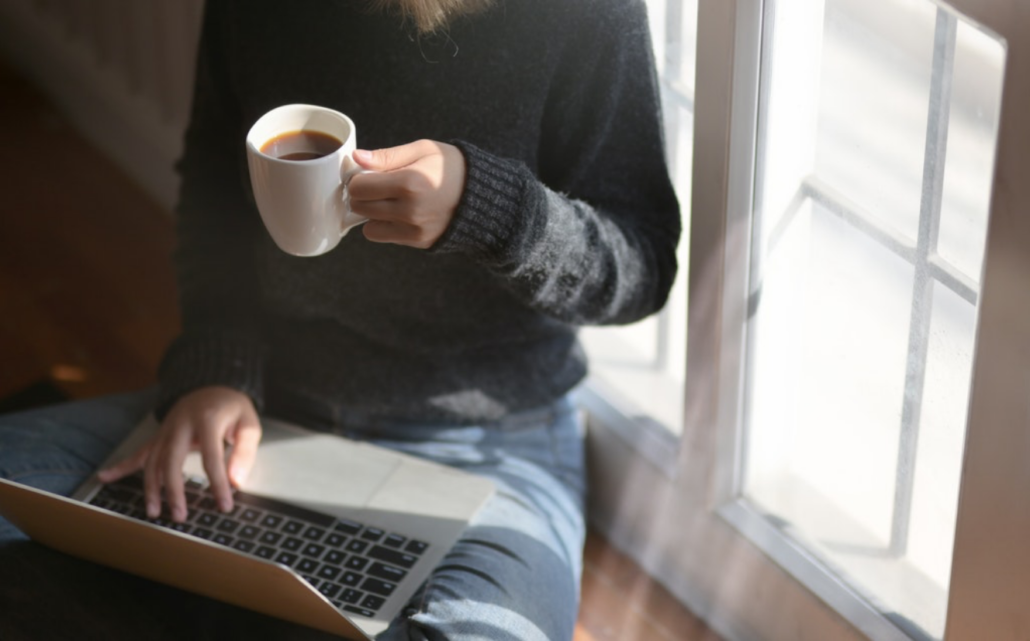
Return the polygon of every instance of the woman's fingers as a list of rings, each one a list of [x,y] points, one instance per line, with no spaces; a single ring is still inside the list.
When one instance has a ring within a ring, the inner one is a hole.
[[[186,520],[187,512],[182,469],[186,458],[191,449],[192,441],[192,431],[187,428],[174,429],[166,436],[162,450],[162,459],[159,463],[164,483],[164,497],[168,504],[171,518],[174,522],[182,522]]]
[[[111,466],[101,470],[97,473],[98,479],[103,483],[110,483],[137,472],[143,469],[149,456],[153,441],[149,441],[127,458],[120,461]]]
[[[348,187],[351,206],[354,212],[369,219],[364,228],[366,238],[378,242],[389,242],[421,248],[430,248],[449,226],[464,190],[466,168],[463,153],[453,145],[423,140],[406,145],[367,152],[355,151],[355,158],[363,168],[374,171],[356,175],[351,180]]]
[[[410,165],[425,156],[437,152],[438,144],[429,140],[419,140],[414,142],[394,147],[375,150],[356,150],[353,154],[354,158],[363,168],[380,172],[392,171]]]
[[[231,461],[234,485],[241,484],[254,461],[261,434],[260,424],[249,397],[235,390],[219,387],[210,387],[197,390],[180,399],[166,418],[157,434],[146,444],[126,459],[98,472],[100,482],[111,482],[143,469],[145,509],[149,518],[160,517],[163,493],[172,521],[183,522],[187,516],[183,469],[186,458],[192,450],[199,449],[212,493],[220,510],[232,510],[232,494],[225,456],[225,444],[228,439],[235,444]]]
[[[163,438],[159,436],[154,443],[143,470],[144,480],[144,492],[145,508],[148,518],[155,519],[159,517],[161,510],[161,472],[160,463],[163,446]]]
[[[210,488],[214,496],[219,509],[224,512],[230,511],[233,505],[231,489],[227,478],[225,457],[224,442],[225,431],[208,429],[201,433],[199,445],[203,466],[207,475]]]
[[[233,446],[228,465],[229,480],[236,487],[242,486],[253,465],[262,434],[260,425],[256,419],[252,417],[241,418],[233,435]]]
[[[371,220],[365,224],[363,233],[368,240],[377,243],[391,243],[424,249],[430,247],[435,240],[434,236],[422,228],[402,223]]]

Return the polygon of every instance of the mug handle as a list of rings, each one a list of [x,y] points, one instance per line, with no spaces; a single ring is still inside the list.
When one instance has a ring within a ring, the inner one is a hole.
[[[341,235],[345,235],[350,229],[367,221],[368,219],[353,212],[350,203],[349,184],[352,178],[358,174],[371,173],[375,172],[362,168],[348,156],[344,156],[341,168],[342,204],[341,227]]]

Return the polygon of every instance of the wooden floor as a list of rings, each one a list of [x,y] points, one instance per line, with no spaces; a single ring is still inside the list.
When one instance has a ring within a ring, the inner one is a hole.
[[[0,64],[0,203],[0,399],[39,381],[49,380],[74,399],[141,388],[153,383],[155,367],[167,343],[177,332],[176,293],[169,257],[173,246],[171,218],[115,166],[80,137],[43,96],[18,75]],[[718,637],[627,558],[592,532],[586,548],[582,607],[574,641],[720,641]]]

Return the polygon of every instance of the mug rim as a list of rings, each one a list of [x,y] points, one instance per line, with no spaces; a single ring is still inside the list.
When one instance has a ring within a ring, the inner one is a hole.
[[[316,164],[320,162],[329,162],[345,149],[355,134],[355,126],[352,120],[341,112],[322,106],[298,103],[279,106],[266,112],[253,123],[248,131],[246,141],[248,150],[266,160],[281,164],[295,165],[300,164]],[[255,139],[262,128],[268,126],[267,122],[281,116],[286,112],[297,112],[295,111],[328,115],[338,120],[347,127],[348,133],[341,142],[341,146],[334,152],[321,157],[304,160],[286,160],[269,155],[261,151],[261,147],[270,139],[287,132],[308,130],[315,131],[340,138],[337,132],[325,131],[325,128],[311,127],[296,129],[285,129],[263,137],[259,144]]]

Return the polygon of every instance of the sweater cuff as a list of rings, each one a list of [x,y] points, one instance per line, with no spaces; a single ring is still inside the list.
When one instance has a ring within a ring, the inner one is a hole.
[[[521,211],[527,187],[524,174],[519,163],[499,158],[463,141],[452,141],[462,152],[466,161],[466,178],[464,192],[448,228],[430,250],[441,253],[465,253],[485,258],[500,259],[511,238],[517,233],[518,217],[515,212]]]
[[[235,389],[248,395],[252,400],[258,413],[262,410],[264,398],[263,371],[263,353],[257,340],[250,337],[227,336],[213,333],[203,335],[181,336],[174,342],[166,354],[159,368],[160,396],[155,412],[158,420],[162,420],[174,404],[187,393],[206,386],[223,386]]]

